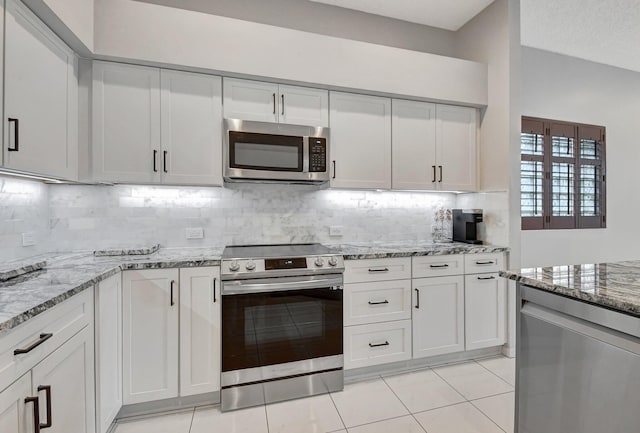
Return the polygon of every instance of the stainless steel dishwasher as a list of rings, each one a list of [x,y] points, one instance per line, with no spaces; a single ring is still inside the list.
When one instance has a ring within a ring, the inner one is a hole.
[[[640,431],[640,318],[617,312],[519,284],[518,304],[520,308],[518,322],[515,432],[520,433],[630,433]]]

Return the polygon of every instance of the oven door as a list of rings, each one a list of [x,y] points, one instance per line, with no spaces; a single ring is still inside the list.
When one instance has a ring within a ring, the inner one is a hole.
[[[327,357],[342,358],[343,348],[343,307],[342,275],[336,276],[315,276],[274,278],[223,282],[222,301],[222,371],[226,372],[289,363]]]

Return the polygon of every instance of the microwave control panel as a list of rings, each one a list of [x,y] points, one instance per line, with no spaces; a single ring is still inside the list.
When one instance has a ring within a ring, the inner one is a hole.
[[[309,172],[327,172],[327,147],[326,138],[313,137],[309,137]]]

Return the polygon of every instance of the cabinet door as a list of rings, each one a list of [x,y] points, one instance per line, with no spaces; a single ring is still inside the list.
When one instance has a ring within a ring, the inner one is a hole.
[[[309,88],[283,85],[279,85],[279,123],[306,125],[316,127],[320,126],[325,127],[329,127],[329,94],[327,90]]]
[[[33,395],[38,395],[40,400],[40,423],[51,422],[51,427],[45,430],[49,433],[91,433],[95,432],[93,331],[92,327],[87,326],[50,355],[32,370]],[[48,398],[51,405],[50,420],[46,410]],[[49,397],[42,387],[50,387]]]
[[[123,404],[129,404],[145,402],[178,396],[178,331],[179,322],[178,269],[173,269],[129,271],[123,273]]]
[[[75,54],[19,1],[7,0],[5,30],[5,100],[4,139],[5,167],[63,178],[77,178],[77,117],[74,112],[77,108],[77,79],[75,75]]]
[[[476,191],[477,185],[476,114],[475,108],[442,105],[436,105],[436,157],[438,164],[438,183],[440,189],[448,191]]]
[[[464,351],[464,278],[460,276],[443,277],[426,278],[413,280],[413,357],[418,358]]]
[[[101,282],[96,286],[95,299],[95,349],[96,371],[96,425],[98,433],[106,433],[122,405],[122,283],[122,274],[119,273]]]
[[[93,62],[93,172],[94,180],[121,182],[159,182],[162,160],[160,153],[160,69],[114,63]]]
[[[435,104],[394,99],[392,105],[392,188],[397,189],[422,190],[432,190],[437,188],[437,165],[435,160],[436,152]]]
[[[330,92],[331,156],[334,167],[334,173],[331,183],[331,187],[358,188],[383,188],[387,189],[391,187],[391,100],[387,98],[354,94]]]
[[[180,269],[180,395],[184,396],[218,391],[220,387],[220,349],[221,330],[219,278],[220,274],[219,268],[215,267]]]
[[[177,184],[222,185],[222,82],[221,77],[175,71],[161,70],[161,107],[162,179],[163,183]]]
[[[0,432],[5,433],[25,433],[34,431],[33,424],[33,403],[25,403],[25,398],[32,396],[31,377],[31,373],[26,373],[6,389],[0,393]]]
[[[234,79],[232,78],[224,78],[223,82],[224,112],[224,117],[228,118],[269,122],[278,122],[278,85],[273,83]]]
[[[497,273],[469,275],[465,277],[465,330],[466,350],[470,350],[503,345],[505,341],[506,293],[506,280],[499,277]]]

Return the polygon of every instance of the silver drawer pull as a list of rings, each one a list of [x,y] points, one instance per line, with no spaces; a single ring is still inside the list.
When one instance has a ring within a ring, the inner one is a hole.
[[[370,273],[374,273],[389,272],[389,268],[385,267],[386,268],[369,268],[368,271]]]
[[[375,344],[369,343],[369,347],[373,348],[376,347],[388,346],[391,344],[387,341],[383,342],[385,343],[379,343]]]
[[[496,263],[493,261],[476,261],[475,264],[478,265],[492,265]]]
[[[430,268],[446,268],[450,266],[447,264],[443,264],[441,265],[430,265]]]
[[[477,279],[480,280],[494,280],[495,278],[495,276],[482,277],[478,276]]]
[[[368,301],[369,306],[370,305],[374,305],[389,304],[389,301],[387,300],[383,300],[385,301],[380,301],[376,302]]]

